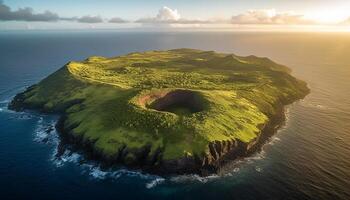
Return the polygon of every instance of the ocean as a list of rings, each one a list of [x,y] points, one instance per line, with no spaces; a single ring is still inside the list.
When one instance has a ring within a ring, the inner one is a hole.
[[[260,33],[242,32],[124,32],[101,30],[65,31],[0,31],[0,199],[137,199],[305,199],[350,199],[350,33],[280,33],[264,32]],[[96,55],[111,57],[137,51],[174,49],[186,47],[246,55],[265,56],[292,69],[294,76],[306,81],[312,91],[306,98],[287,107],[287,119],[284,126],[268,141],[261,151],[247,158],[232,163],[229,170],[222,176],[201,177],[194,175],[163,177],[125,169],[101,169],[97,163],[85,161],[80,153],[67,151],[60,157],[55,156],[59,142],[59,138],[54,128],[58,116],[41,114],[34,112],[14,112],[7,109],[8,104],[15,94],[36,83],[71,60],[83,60],[89,56]]]

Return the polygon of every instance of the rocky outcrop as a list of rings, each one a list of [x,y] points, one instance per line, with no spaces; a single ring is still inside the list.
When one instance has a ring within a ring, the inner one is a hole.
[[[15,97],[10,103],[8,106],[9,109],[19,112],[18,111],[24,110],[22,109],[26,108],[30,108],[30,105],[25,104],[25,99],[29,97],[27,97],[24,95],[30,93],[35,87],[37,85],[33,85],[29,87],[23,92],[19,93],[18,93]]]

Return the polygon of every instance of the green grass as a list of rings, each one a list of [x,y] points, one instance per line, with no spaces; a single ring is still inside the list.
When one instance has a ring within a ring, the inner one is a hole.
[[[291,76],[287,67],[275,63],[269,59],[252,56],[242,57],[231,54],[227,54],[189,49],[176,49],[167,51],[151,51],[110,58],[98,57],[91,57],[81,62],[71,62],[24,93],[25,98],[24,103],[30,107],[43,109],[48,112],[64,112],[67,117],[63,127],[70,129],[69,133],[82,138],[87,141],[93,141],[96,149],[108,156],[115,156],[122,147],[126,145],[129,150],[128,158],[131,162],[135,158],[134,151],[147,145],[151,145],[151,153],[158,148],[163,148],[163,159],[175,159],[188,155],[202,155],[209,152],[208,146],[209,142],[236,139],[246,142],[253,140],[260,134],[260,126],[268,122],[270,116],[274,115],[279,104],[286,104],[304,96],[308,91],[305,83]],[[179,89],[193,91],[197,96],[199,102],[204,109],[199,112],[194,112],[183,106],[171,106],[165,111],[154,110],[150,105],[162,95]],[[139,101],[145,97],[150,97],[143,101]]]

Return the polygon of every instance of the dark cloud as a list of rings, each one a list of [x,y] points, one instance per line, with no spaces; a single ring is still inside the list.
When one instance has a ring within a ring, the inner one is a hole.
[[[76,21],[83,23],[102,23],[103,21],[103,19],[99,16],[84,16],[76,19],[78,20]]]
[[[20,8],[17,10],[11,10],[11,8],[3,3],[4,2],[0,0],[0,21],[36,21],[49,22],[53,22],[61,20],[68,21],[74,21],[82,23],[102,23],[103,21],[102,17],[98,16],[88,16],[90,15],[79,17],[61,17],[57,14],[50,11],[46,11],[42,13],[34,13],[34,11],[31,7]],[[112,18],[114,19],[110,19],[111,23],[117,23],[127,22],[119,18]]]
[[[113,17],[115,18],[112,18],[107,22],[112,23],[124,23],[129,22],[123,19],[118,17]]]
[[[0,2],[0,21],[57,21],[61,18],[59,18],[58,14],[54,13],[50,11],[46,11],[42,13],[34,13],[33,9],[29,7],[24,8],[20,8],[17,10],[13,11],[6,5],[1,1]]]

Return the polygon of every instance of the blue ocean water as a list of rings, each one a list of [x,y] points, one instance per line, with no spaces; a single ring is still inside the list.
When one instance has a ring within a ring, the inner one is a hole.
[[[161,32],[157,33],[143,32],[93,31],[27,31],[23,32],[2,31],[0,37],[0,199],[196,199],[350,199],[350,35],[343,33],[253,33],[213,32]],[[44,115],[33,112],[15,112],[7,110],[7,105],[14,95],[32,84],[36,83],[71,60],[81,60],[93,55],[114,56],[136,51],[179,48],[183,47],[234,53],[241,55],[249,55],[266,56],[293,69],[293,74],[299,78],[307,81],[312,91],[305,99],[288,106],[286,125],[264,146],[262,151],[248,158],[233,163],[223,176],[199,177],[195,175],[162,177],[124,169],[103,170],[95,163],[84,161],[79,153],[66,151],[62,157],[55,157],[59,140],[54,125],[58,116]]]

